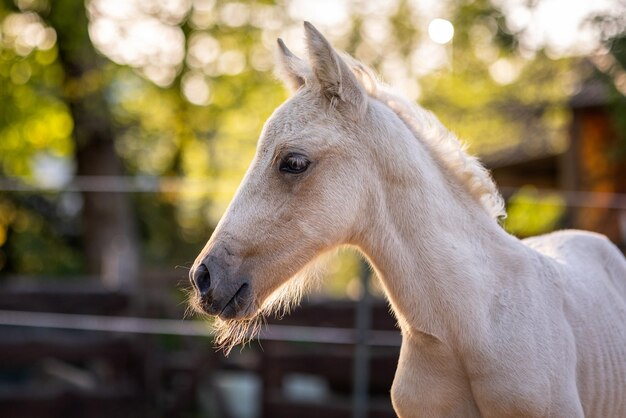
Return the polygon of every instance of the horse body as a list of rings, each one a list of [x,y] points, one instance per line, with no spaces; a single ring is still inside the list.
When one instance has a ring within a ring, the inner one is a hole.
[[[270,117],[262,133],[256,156],[234,199],[191,271],[199,309],[219,317],[225,343],[239,343],[255,317],[296,299],[300,289],[292,277],[320,254],[345,244],[360,248],[375,269],[403,332],[403,343],[392,391],[393,405],[400,417],[476,416],[495,417],[519,416],[534,417],[626,416],[626,261],[616,248],[597,233],[561,232],[522,241],[507,234],[493,218],[503,214],[501,199],[485,169],[463,151],[458,142],[430,113],[410,104],[377,83],[362,65],[340,57],[318,31],[305,23],[310,64],[297,59],[281,42],[280,64],[285,81],[297,92]]]
[[[400,417],[437,416],[612,417],[625,416],[626,336],[623,325],[626,321],[626,294],[623,290],[626,266],[620,253],[606,238],[579,231],[566,231],[526,240],[527,248],[519,248],[518,259],[529,258],[531,268],[511,274],[500,286],[492,289],[489,314],[482,321],[486,326],[474,326],[472,334],[450,339],[426,337],[406,322],[402,325],[404,338],[400,361],[392,392],[394,406]],[[614,285],[614,281],[621,283],[622,289]]]
[[[401,261],[402,250],[393,247],[391,239],[385,240],[382,248],[360,244],[375,267],[394,308],[404,337],[398,368],[392,391],[394,406],[400,417],[463,416],[583,417],[614,417],[626,416],[626,328],[626,264],[619,250],[603,236],[579,231],[564,231],[520,242],[499,230],[477,230],[464,236],[455,225],[455,239],[450,239],[442,220],[423,225],[413,239],[429,244],[413,256],[411,269]],[[449,204],[446,211],[436,211],[449,220],[455,218],[455,211]],[[392,210],[402,213],[407,211],[395,203]]]
[[[582,231],[563,231],[525,240],[528,245],[546,255],[556,262],[563,279],[562,297],[563,303],[562,309],[574,336],[577,362],[576,367],[577,387],[586,417],[613,417],[626,416],[626,322],[626,264],[621,253],[607,238],[601,235]]]
[[[625,333],[626,264],[618,250],[604,237],[586,232],[561,232],[522,241],[510,236],[491,220],[480,205],[447,181],[445,172],[436,160],[420,157],[420,168],[431,173],[427,181],[399,181],[396,174],[383,186],[371,218],[363,217],[362,232],[353,243],[361,248],[375,267],[398,318],[404,338],[398,370],[392,390],[393,405],[400,416],[523,416],[528,417],[561,416],[623,416],[626,412],[620,399],[626,398],[623,382],[626,375],[626,337]],[[402,121],[388,123],[398,128],[391,137],[395,143],[414,138],[402,130]],[[410,213],[419,213],[424,219],[417,228]],[[402,156],[385,154],[381,159],[399,161]],[[400,146],[396,152],[405,156],[412,154]],[[424,152],[415,146],[414,156]],[[376,171],[384,173],[384,161]],[[588,339],[595,332],[597,338]]]

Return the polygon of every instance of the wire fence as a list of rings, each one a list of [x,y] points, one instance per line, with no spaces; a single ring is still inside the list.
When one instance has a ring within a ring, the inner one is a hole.
[[[204,321],[145,318],[122,316],[111,316],[6,310],[0,310],[0,326],[9,326],[56,329],[119,333],[189,336],[196,337],[212,337],[212,331],[208,323]],[[356,344],[363,341],[363,337],[355,329],[345,328],[278,325],[272,324],[263,328],[257,338],[262,341],[278,341],[329,344]],[[364,340],[367,345],[378,346],[399,347],[401,342],[400,331],[369,330]]]
[[[0,178],[0,192],[60,193],[69,192],[100,193],[173,193],[196,192],[207,192],[210,179],[190,178],[171,176],[167,177],[147,176],[75,176],[69,182],[55,183],[34,182],[26,178],[13,177]],[[538,196],[556,195],[560,197],[567,206],[574,207],[604,208],[609,209],[626,210],[626,193],[570,190],[565,190],[549,188],[533,188]],[[499,189],[506,197],[513,196],[523,188],[517,187],[504,186]],[[536,204],[555,204],[553,203],[540,201]]]
[[[346,344],[356,346],[353,363],[354,383],[352,405],[353,418],[366,417],[368,409],[369,346],[400,347],[402,339],[399,331],[371,330],[371,307],[369,303],[367,268],[361,276],[363,293],[356,308],[355,328],[296,326],[271,324],[263,328],[257,337],[261,341],[274,341],[327,344]],[[0,310],[0,326],[77,330],[96,332],[190,336],[195,337],[212,337],[212,332],[207,321],[163,319],[121,316],[110,316],[5,310]],[[204,193],[210,189],[210,179],[192,179],[180,177],[122,176],[76,176],[69,181],[45,184],[28,181],[22,178],[0,178],[0,192],[37,193]],[[560,201],[538,199],[535,203],[539,205],[551,205],[558,204],[576,208],[593,208],[626,211],[626,194],[588,191],[563,190],[544,188],[533,188],[536,197],[558,196]],[[508,199],[524,189],[516,187],[501,187],[500,191]]]

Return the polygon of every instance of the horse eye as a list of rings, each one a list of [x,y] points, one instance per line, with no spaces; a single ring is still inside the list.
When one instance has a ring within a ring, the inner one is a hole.
[[[289,154],[283,158],[280,163],[279,170],[286,173],[298,174],[304,172],[310,166],[310,162],[304,155],[298,154]]]

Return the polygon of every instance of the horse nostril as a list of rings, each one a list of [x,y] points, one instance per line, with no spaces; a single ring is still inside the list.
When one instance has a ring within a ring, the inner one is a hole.
[[[195,270],[193,274],[193,282],[200,295],[204,298],[209,293],[210,285],[211,285],[210,278],[210,274],[206,265],[201,263]]]

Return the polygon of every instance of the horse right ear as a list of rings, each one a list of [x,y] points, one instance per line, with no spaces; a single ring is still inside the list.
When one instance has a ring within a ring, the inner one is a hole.
[[[334,105],[346,104],[353,116],[360,117],[364,114],[367,107],[367,94],[347,64],[334,49],[323,35],[309,22],[304,22],[309,58],[312,70],[324,96]]]
[[[277,40],[278,47],[276,57],[276,74],[292,92],[297,90],[305,84],[307,77],[310,77],[311,72],[306,63],[291,52],[279,37]]]

